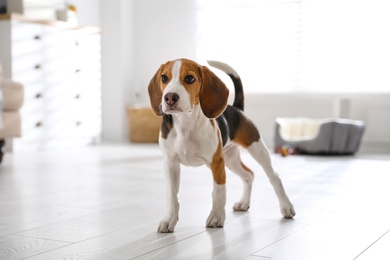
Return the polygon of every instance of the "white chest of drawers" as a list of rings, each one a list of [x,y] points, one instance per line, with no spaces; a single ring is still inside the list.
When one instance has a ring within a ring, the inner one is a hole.
[[[32,150],[52,148],[77,147],[98,142],[100,138],[101,130],[101,66],[100,33],[98,28],[90,27],[71,27],[62,22],[48,22],[27,20],[17,15],[0,16],[0,60],[6,77],[22,83],[25,88],[25,103],[21,110],[22,118],[22,138],[14,140],[14,150]]]

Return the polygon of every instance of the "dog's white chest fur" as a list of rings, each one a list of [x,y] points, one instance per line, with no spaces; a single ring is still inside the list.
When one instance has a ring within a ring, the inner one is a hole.
[[[171,153],[175,153],[181,163],[188,166],[199,166],[205,164],[209,166],[218,145],[218,136],[215,132],[218,130],[213,127],[209,119],[203,116],[197,116],[201,112],[198,105],[194,107],[192,112],[188,114],[182,114],[174,115],[174,123],[172,131],[170,132],[167,140],[163,140],[163,146]]]

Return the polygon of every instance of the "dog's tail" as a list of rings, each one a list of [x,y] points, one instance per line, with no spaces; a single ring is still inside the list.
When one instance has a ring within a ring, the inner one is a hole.
[[[232,80],[234,85],[235,91],[235,96],[233,104],[233,106],[243,111],[244,109],[244,98],[243,87],[242,82],[238,73],[230,66],[229,65],[222,62],[216,61],[207,61],[209,65],[218,69],[226,73]]]

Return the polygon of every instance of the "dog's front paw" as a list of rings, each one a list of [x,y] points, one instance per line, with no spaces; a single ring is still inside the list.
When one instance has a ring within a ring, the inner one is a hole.
[[[177,220],[164,220],[160,222],[158,229],[158,233],[173,233],[176,225],[177,224]]]
[[[233,209],[235,211],[248,211],[249,207],[250,207],[249,203],[239,202],[238,202],[234,204]]]
[[[212,211],[207,219],[206,223],[206,227],[211,228],[221,228],[224,226],[225,218],[226,218],[224,209],[220,211]]]
[[[280,209],[282,214],[284,218],[288,218],[286,219],[292,218],[294,217],[296,213],[293,205],[289,202],[282,205],[281,205]]]

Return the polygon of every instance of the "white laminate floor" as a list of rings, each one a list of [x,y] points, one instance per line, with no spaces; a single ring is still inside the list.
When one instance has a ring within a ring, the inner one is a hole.
[[[6,154],[0,169],[0,259],[212,259],[247,259],[251,260],[272,259],[300,260],[337,259],[390,259],[390,155],[362,155],[339,157],[295,156],[283,157],[273,154],[273,162],[297,211],[296,217],[290,221],[281,218],[276,197],[261,168],[244,151],[243,160],[256,173],[251,207],[248,212],[238,213],[232,211],[233,203],[241,197],[241,180],[228,171],[227,220],[223,229],[205,229],[205,222],[211,208],[212,175],[206,167],[192,168],[182,167],[180,198],[181,202],[180,219],[175,232],[170,234],[157,234],[156,229],[165,209],[165,191],[161,152],[157,145],[107,145],[81,149],[30,153]]]

